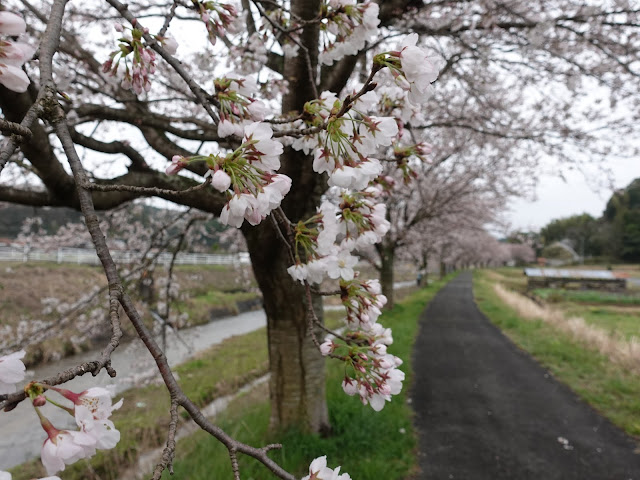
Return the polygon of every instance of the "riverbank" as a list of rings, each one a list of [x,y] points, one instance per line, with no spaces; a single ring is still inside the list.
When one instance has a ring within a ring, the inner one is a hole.
[[[146,451],[163,445],[168,419],[168,398],[162,387],[151,385],[141,389],[122,393],[126,404],[113,417],[122,434],[122,441],[115,450],[102,452],[89,463],[80,463],[64,471],[61,479],[120,479],[119,474],[137,463],[137,459]],[[188,361],[176,369],[181,383],[188,395],[202,407],[214,398],[233,392],[248,382],[267,372],[266,332],[262,329],[255,332],[229,339]],[[394,352],[406,359],[411,336],[410,332],[403,334],[403,321],[393,319],[393,314],[407,319],[408,324],[417,320],[417,313],[437,287],[437,284],[408,297],[412,307],[406,307],[404,301],[391,313],[383,315],[383,324],[394,327]],[[328,380],[331,412],[347,403],[355,420],[367,417],[372,429],[382,421],[370,408],[361,406],[356,398],[346,398],[342,392],[339,381],[333,378]],[[235,415],[248,415],[255,408],[264,412],[266,404],[264,392],[258,395],[247,394],[239,400],[233,402],[232,407],[219,422],[232,422],[236,429],[253,421],[250,417],[240,418]],[[399,438],[411,438],[409,415],[404,399],[394,397],[393,407],[384,409],[391,413],[390,428],[394,428]],[[12,470],[16,479],[28,479],[42,475],[40,461],[33,461]],[[349,428],[341,413],[331,413],[337,435],[329,441],[339,442]],[[189,437],[181,442],[178,448],[180,461],[193,462],[186,458],[194,453],[189,446],[193,440]],[[323,445],[326,453],[335,452],[336,461],[348,460],[346,454],[338,455],[345,445],[330,447]],[[285,441],[297,451],[301,440],[291,433],[285,436]],[[307,448],[301,448],[300,461],[304,460],[308,467]],[[396,425],[398,414],[393,412],[396,408],[400,409],[402,418],[407,419]],[[339,366],[333,365],[329,367],[334,377],[339,374]],[[325,440],[315,437],[306,441],[314,445]],[[262,426],[268,422],[268,406],[266,416],[262,415]],[[264,428],[252,424],[251,430],[259,431]],[[291,461],[292,450],[289,446],[287,463]],[[358,440],[346,435],[344,442]],[[206,478],[218,478],[208,469],[209,474]],[[411,461],[404,459],[403,464],[410,465]],[[209,461],[205,455],[200,462]],[[32,414],[35,429],[37,420]],[[212,382],[212,371],[217,373]],[[240,405],[247,405],[236,412]],[[262,471],[257,478],[265,475]],[[404,429],[404,433],[399,433],[399,429]],[[188,475],[180,478],[193,478]]]

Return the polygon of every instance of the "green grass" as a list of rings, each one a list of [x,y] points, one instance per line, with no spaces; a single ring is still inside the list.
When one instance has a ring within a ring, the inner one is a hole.
[[[545,289],[538,289],[533,292],[541,299],[553,304],[555,308],[561,309],[568,316],[582,317],[587,323],[601,328],[614,337],[622,337],[628,340],[632,337],[640,337],[640,296],[631,296],[617,293],[593,291],[580,291]]]
[[[568,316],[575,316],[583,318],[587,323],[601,328],[607,332],[610,336],[617,337],[621,337],[629,340],[633,337],[640,338],[640,310],[636,309],[628,311],[620,310],[597,306],[586,306],[566,305],[564,310]]]
[[[520,347],[529,352],[559,380],[567,385],[591,405],[614,423],[631,435],[640,436],[640,378],[621,367],[610,362],[608,358],[596,352],[589,350],[573,339],[540,320],[526,320],[519,318],[515,311],[502,303],[493,290],[492,285],[485,272],[474,272],[474,294],[478,305],[485,315]]]
[[[237,302],[259,298],[258,294],[251,292],[236,292],[230,293],[212,289],[205,293],[194,296],[184,301],[175,302],[174,307],[178,312],[185,312],[190,316],[188,321],[190,326],[205,324],[211,321],[210,317],[212,310],[224,311],[224,315],[236,315],[240,313]]]
[[[250,393],[232,405],[218,421],[221,426],[241,441],[256,446],[277,442],[283,444],[283,449],[272,452],[271,457],[288,470],[300,476],[305,475],[310,461],[321,455],[327,455],[329,465],[333,467],[339,465],[354,478],[362,480],[383,478],[388,480],[405,478],[414,469],[416,441],[411,422],[412,412],[407,403],[407,392],[412,380],[410,361],[411,348],[417,332],[417,320],[424,307],[445,282],[435,282],[427,288],[417,291],[396,305],[393,310],[384,314],[380,321],[393,329],[394,342],[391,351],[405,360],[404,369],[407,375],[403,392],[386,405],[381,413],[362,405],[357,398],[345,396],[340,385],[345,372],[339,363],[330,362],[328,366],[327,394],[332,432],[330,436],[309,435],[298,431],[281,432],[277,434],[269,432],[269,404],[259,395],[253,398]],[[208,435],[200,432],[179,443],[179,456],[174,466],[176,477],[193,480],[219,478],[231,478],[232,473],[226,449]],[[243,479],[271,478],[264,466],[245,456],[239,459]]]
[[[550,289],[537,289],[532,292],[543,300],[554,301],[567,301],[581,303],[597,304],[616,305],[640,305],[640,295],[633,295],[603,291],[587,290],[572,290]]]

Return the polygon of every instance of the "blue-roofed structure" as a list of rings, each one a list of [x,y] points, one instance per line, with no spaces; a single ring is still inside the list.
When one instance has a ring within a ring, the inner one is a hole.
[[[612,272],[608,270],[591,270],[569,269],[541,268],[525,268],[524,273],[528,280],[528,289],[541,288],[572,288],[602,290],[618,291],[626,289],[626,279],[618,277]]]

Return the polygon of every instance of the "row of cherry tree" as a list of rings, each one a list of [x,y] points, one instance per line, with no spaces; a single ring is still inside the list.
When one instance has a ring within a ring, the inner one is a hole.
[[[542,160],[552,157],[570,163],[629,153],[628,143],[615,141],[617,135],[635,133],[638,123],[632,106],[638,95],[638,9],[632,0],[589,5],[576,1],[438,1],[273,0],[137,2],[126,5],[117,0],[83,2],[13,0],[5,5],[0,30],[5,36],[0,64],[2,131],[7,137],[0,153],[0,200],[32,205],[69,206],[80,209],[109,281],[108,313],[113,336],[97,359],[2,397],[0,407],[9,410],[28,395],[38,409],[47,391],[77,375],[104,369],[115,376],[109,362],[121,338],[121,307],[152,355],[170,393],[172,426],[180,408],[227,447],[238,479],[237,454],[251,455],[281,478],[295,478],[268,458],[268,450],[239,443],[207,420],[182,392],[157,344],[145,326],[120,279],[95,212],[141,197],[157,197],[219,215],[221,221],[243,231],[269,323],[271,422],[274,427],[300,426],[314,432],[330,429],[324,391],[324,354],[346,364],[343,389],[378,410],[401,388],[400,360],[386,352],[393,338],[376,320],[386,300],[377,281],[364,279],[354,271],[354,252],[372,248],[380,252],[382,273],[391,271],[394,247],[411,241],[412,227],[446,229],[460,203],[482,199],[490,204],[521,188]],[[48,438],[43,458],[49,474],[116,441],[108,416],[115,407],[103,392],[76,394],[57,389],[76,405],[77,432],[60,431],[41,418]],[[348,330],[323,342],[320,282],[327,278],[334,280],[346,310]],[[175,429],[169,427],[167,447],[153,478],[172,465]],[[310,464],[311,478],[336,478],[321,457]],[[2,358],[1,367],[12,385],[20,369],[15,356]],[[404,187],[413,176],[424,185]],[[86,414],[81,404],[98,405]],[[429,212],[450,210],[451,217]],[[9,12],[25,12],[24,19]],[[29,60],[37,46],[37,60]]]

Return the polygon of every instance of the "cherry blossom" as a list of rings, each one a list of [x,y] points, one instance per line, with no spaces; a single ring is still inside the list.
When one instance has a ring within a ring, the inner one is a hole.
[[[233,24],[238,16],[237,8],[234,5],[215,1],[204,1],[193,0],[194,5],[198,11],[201,19],[204,22],[207,29],[209,40],[214,46],[218,37],[224,36],[226,30],[233,30]]]
[[[353,268],[359,259],[351,254],[347,251],[343,250],[337,254],[328,256],[326,262],[327,275],[333,279],[341,278],[344,280],[351,280],[354,276],[354,272]]]
[[[41,456],[42,462],[48,474],[51,475],[56,473],[65,469],[65,465],[69,465],[83,458],[89,458],[95,454],[95,439],[85,432],[62,430],[57,430],[53,428],[47,432],[49,436],[44,443],[41,452]]]
[[[30,82],[28,77],[21,67],[26,62],[31,59],[36,49],[26,43],[4,40],[0,40],[0,83],[9,89],[18,92],[25,92]],[[26,32],[26,25],[23,19],[17,15],[10,12],[0,12],[0,34],[11,36],[16,36]]]
[[[212,176],[212,180],[211,182],[213,187],[217,190],[221,192],[228,190],[231,184],[231,179],[228,174],[227,174],[222,170],[217,170]],[[207,173],[211,172],[210,169]]]
[[[104,420],[109,418],[114,410],[119,409],[122,405],[124,399],[120,399],[116,404],[112,404],[113,393],[105,388],[99,387],[93,387],[79,393],[76,393],[68,390],[55,387],[47,387],[54,390],[73,402],[75,406],[81,406],[86,407],[96,420]]]
[[[337,60],[347,55],[354,55],[364,48],[366,41],[375,36],[379,22],[378,16],[379,12],[379,5],[369,0],[359,4],[354,0],[328,0],[322,6],[322,14],[324,21],[320,24],[324,37],[324,46],[319,57],[321,63],[331,65]]]
[[[440,59],[417,46],[418,34],[412,33],[406,37],[399,43],[394,51],[377,55],[375,61],[378,65],[389,67],[397,85],[408,93],[408,101],[417,105],[424,103],[432,95],[433,89],[432,84],[437,79],[440,68]]]
[[[169,175],[175,175],[184,168],[188,165],[183,156],[177,155],[172,156],[171,164],[166,168],[165,172]]]
[[[133,21],[132,28],[126,27],[120,24],[116,25],[115,29],[124,34],[117,40],[120,42],[117,50],[111,52],[108,60],[103,63],[102,71],[113,76],[117,75],[121,60],[124,64],[125,68],[121,84],[122,88],[131,89],[138,95],[147,92],[151,89],[151,75],[156,71],[156,54],[146,43],[142,34],[148,33],[147,29],[136,28],[137,22]],[[158,41],[162,43],[164,38],[157,37]],[[170,50],[172,46],[171,41],[169,46]]]
[[[309,467],[309,474],[301,479],[304,480],[352,480],[348,473],[339,474],[340,470],[340,466],[335,469],[327,468],[326,456],[316,458],[312,461]]]
[[[86,405],[82,404],[75,407],[75,416],[76,422],[81,431],[89,435],[94,440],[96,449],[110,449],[116,446],[120,439],[120,433],[115,427],[113,422],[101,416],[104,412],[93,413]]]
[[[218,126],[218,135],[223,138],[231,135],[242,136],[244,130],[243,125],[252,121],[260,122],[265,118],[266,108],[263,102],[255,98],[258,92],[258,86],[256,81],[252,76],[242,77],[231,73],[219,78],[215,79],[214,84],[216,92],[215,97],[219,103],[220,113],[220,122]]]
[[[0,357],[0,394],[14,393],[15,389],[15,384],[24,380],[25,372],[26,369],[24,364],[21,359],[26,355],[25,350],[21,350],[5,356]]]
[[[0,62],[0,83],[11,90],[21,93],[26,91],[30,82],[28,77],[22,69],[13,65]]]
[[[175,55],[178,48],[178,44],[176,40],[170,35],[166,35],[163,37],[156,37],[162,44],[165,50],[171,55]]]
[[[26,25],[22,17],[11,12],[5,11],[0,11],[0,34],[12,36],[16,36],[25,33],[26,29]]]

